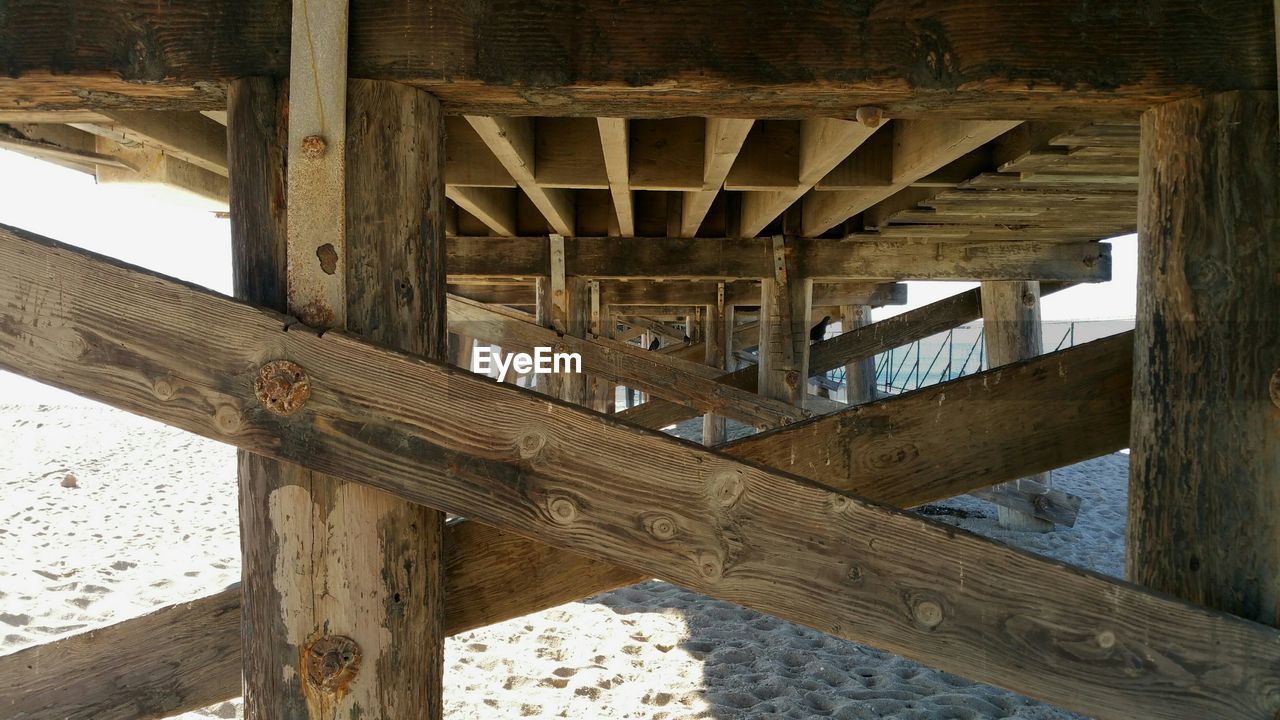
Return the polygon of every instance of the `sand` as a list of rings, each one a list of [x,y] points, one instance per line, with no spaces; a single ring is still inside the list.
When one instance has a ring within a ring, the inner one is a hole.
[[[1075,718],[1079,716],[921,666],[907,660],[654,581],[451,638],[446,650],[447,718],[956,718]],[[231,448],[88,402],[62,405],[0,404],[0,558],[0,653],[6,653],[223,589],[239,577],[234,452]],[[925,510],[936,518],[1048,556],[1117,576],[1122,573],[1127,457],[1118,453],[1054,472],[1056,486],[1085,498],[1077,527],[1044,535],[1003,533],[994,527],[994,508],[976,500],[958,499]],[[180,716],[187,719],[240,716],[237,700]],[[696,434],[693,423],[682,426],[682,435]]]

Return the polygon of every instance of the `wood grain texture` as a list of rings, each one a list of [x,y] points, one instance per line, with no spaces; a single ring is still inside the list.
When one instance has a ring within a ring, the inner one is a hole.
[[[440,364],[369,344],[337,331],[318,334],[281,316],[97,256],[5,228],[0,237],[0,367],[220,441],[361,482],[553,545],[661,578],[719,598],[1101,718],[1259,718],[1280,711],[1280,632],[1003,546],[927,520]],[[307,369],[313,391],[304,409],[289,418],[270,414],[253,399],[251,380],[261,363],[284,357]],[[173,392],[156,395],[159,379],[167,379]]]
[[[1196,0],[1166,0],[1153,4],[984,0],[870,4],[825,0],[800,7],[761,0],[697,0],[661,8],[598,0],[529,4],[520,0],[498,0],[476,5],[439,2],[394,5],[357,2],[351,8],[349,77],[420,83],[442,98],[450,112],[498,114],[555,114],[624,117],[700,115],[735,117],[851,116],[862,105],[880,106],[893,117],[946,113],[962,118],[994,118],[1132,116],[1154,105],[1211,91],[1276,87],[1273,8],[1270,3],[1228,0],[1208,6]],[[83,109],[97,106],[222,109],[224,84],[235,77],[288,74],[289,3],[180,0],[176,2],[23,0],[8,3],[0,25],[0,47],[5,47],[0,108]]]
[[[1280,189],[1274,169],[1279,165],[1276,97],[1269,93],[1232,93],[1170,105],[1144,115],[1142,129],[1139,277],[1127,560],[1128,573],[1136,582],[1271,625],[1280,624],[1280,520],[1274,510],[1280,502],[1280,406],[1267,389],[1280,363]]]
[[[798,238],[793,255],[800,273],[818,282],[925,280],[1045,280],[1097,282],[1110,279],[1110,244],[1093,242],[1059,243],[1042,241],[975,243],[911,239],[849,240]],[[606,280],[677,279],[716,281],[773,278],[772,238],[733,239],[656,237],[629,238],[565,237],[567,275]],[[448,242],[448,271],[451,282],[530,278],[550,274],[546,237],[449,237]]]
[[[236,585],[216,594],[0,657],[0,686],[11,690],[0,697],[0,715],[27,720],[129,720],[166,717],[203,707],[241,695],[241,587]],[[450,636],[647,579],[642,573],[594,560],[477,523],[464,521],[449,523],[445,529],[445,596],[451,599],[445,608],[444,631]]]

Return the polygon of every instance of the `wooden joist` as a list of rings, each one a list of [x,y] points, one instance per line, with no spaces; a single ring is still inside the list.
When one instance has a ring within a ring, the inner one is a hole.
[[[860,106],[880,106],[893,118],[947,114],[957,118],[1128,117],[1172,99],[1234,89],[1276,88],[1273,6],[1265,1],[1206,4],[1197,0],[1164,0],[1154,9],[1145,5],[989,0],[895,4],[873,8],[826,0],[797,11],[769,0],[697,0],[663,8],[598,0],[543,7],[532,13],[524,0],[500,0],[472,6],[436,0],[425,5],[352,5],[349,76],[429,86],[451,113],[601,116],[852,117]],[[237,76],[287,76],[290,3],[273,0],[248,5],[236,0],[185,0],[133,6],[123,14],[114,0],[62,3],[49,0],[10,2],[0,24],[5,54],[0,109],[161,108],[171,110],[223,109],[225,83]]]
[[[847,240],[798,238],[793,249],[799,272],[817,282],[842,282],[848,280],[957,280],[1030,279],[1097,282],[1110,279],[1110,246],[1106,243],[1009,242],[980,244],[920,241],[907,239]],[[565,237],[567,274],[601,280],[680,279],[723,281],[774,277],[771,238],[714,239],[710,238],[607,238]],[[449,237],[448,271],[451,282],[547,276],[550,268],[546,237]]]
[[[695,236],[725,181],[746,138],[754,123],[753,119],[707,118],[705,129],[706,135],[704,147],[703,182],[700,190],[684,191],[681,210],[680,236],[687,238]]]
[[[1280,631],[1177,601],[1128,584],[1024,553],[896,510],[449,367],[356,340],[336,330],[319,334],[283,316],[12,229],[3,229],[0,240],[0,367],[238,447],[366,483],[402,497],[664,579],[713,596],[1101,718],[1259,718],[1280,712]],[[311,391],[300,410],[286,417],[265,410],[255,396],[253,380],[263,362],[286,358],[305,370]]]
[[[535,140],[534,123],[532,119],[483,116],[467,116],[467,120],[523,191],[543,215],[554,232],[568,236],[573,235],[575,226],[574,195],[570,190],[545,187],[539,184],[535,176]]]
[[[126,137],[160,149],[196,166],[224,176],[228,175],[227,154],[227,138],[225,126],[196,112],[164,112],[113,110],[103,110]]]
[[[695,305],[704,306],[718,303],[719,283],[688,281],[684,282],[606,282],[601,284],[602,301],[609,305],[626,306],[665,305]],[[850,282],[840,283],[815,283],[813,291],[813,305],[818,307],[846,304],[861,304],[877,306],[906,304],[907,298],[907,285],[902,283]],[[761,301],[760,284],[755,281],[724,282],[724,302],[726,306],[759,306]]]

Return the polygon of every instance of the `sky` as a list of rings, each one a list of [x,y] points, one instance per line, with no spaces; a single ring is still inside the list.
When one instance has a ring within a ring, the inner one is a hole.
[[[145,184],[97,184],[92,176],[0,149],[0,222],[132,263],[227,294],[231,293],[230,222],[215,215],[216,203],[164,186]],[[1136,236],[1130,235],[1113,240],[1113,281],[1076,287],[1045,298],[1041,309],[1044,321],[1133,319],[1135,310]],[[0,404],[13,402],[54,404],[75,401],[73,396],[0,371]],[[971,282],[910,282],[907,305],[875,310],[872,319],[883,319],[977,285]]]

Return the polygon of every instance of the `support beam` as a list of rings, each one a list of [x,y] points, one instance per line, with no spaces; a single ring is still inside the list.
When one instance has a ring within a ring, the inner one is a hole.
[[[541,187],[535,178],[535,133],[533,120],[529,118],[516,118],[468,115],[466,119],[524,192],[543,215],[554,232],[567,236],[575,235],[574,193],[570,190]]]
[[[812,281],[801,275],[793,243],[781,236],[772,239],[773,277],[761,281],[760,316],[761,332],[758,366],[758,391],[760,395],[803,408],[808,380],[808,320],[810,316]]]
[[[1053,4],[996,0],[866,8],[822,1],[800,12],[767,0],[689,1],[657,12],[645,4],[619,6],[610,0],[589,0],[529,13],[523,0],[498,0],[480,5],[433,4],[388,8],[357,3],[352,8],[351,77],[412,83],[432,89],[450,113],[597,116],[852,117],[861,106],[881,106],[890,117],[946,115],[959,118],[1128,118],[1156,104],[1215,91],[1276,88],[1273,6],[1268,1],[1207,6],[1198,0],[1165,0],[1157,13],[1141,5]],[[44,1],[15,3],[0,20],[0,35],[7,50],[0,109],[223,109],[225,83],[247,75],[287,76],[289,3],[278,0],[245,5],[237,0],[185,0],[139,5],[123,15],[113,0],[66,4]]]
[[[223,176],[228,175],[227,146],[227,132],[224,126],[194,111],[149,112],[107,109],[103,111],[126,137],[162,150],[196,166]]]
[[[732,319],[732,306],[725,305],[725,285],[720,284],[717,291],[717,303],[706,306],[705,323],[703,330],[705,351],[703,364],[718,369],[726,368],[727,356],[726,349],[731,338],[732,332],[728,324]],[[703,415],[703,445],[711,447],[721,444],[726,441],[726,426],[724,417],[709,413]]]
[[[518,233],[517,217],[517,199],[516,192],[505,188],[446,186],[446,197],[480,221],[496,235],[514,235]]]
[[[1110,244],[1094,242],[1061,243],[1044,241],[977,243],[907,239],[849,240],[796,238],[794,254],[800,271],[820,283],[917,280],[960,280],[964,281],[1036,279],[1096,283],[1110,279]],[[601,280],[683,279],[713,281],[773,278],[772,238],[718,239],[565,237],[567,274]],[[545,276],[550,271],[546,237],[448,237],[450,282],[487,281]]]
[[[755,120],[751,119],[712,118],[706,120],[703,173],[703,184],[700,190],[683,192],[679,237],[691,238],[695,236],[725,181]]]
[[[627,121],[623,118],[597,118],[603,155],[615,212],[619,234],[628,237],[635,236],[635,224],[631,193],[629,152],[630,144]]]
[[[1271,93],[1229,93],[1167,105],[1148,112],[1142,122],[1139,277],[1129,516],[1126,555],[1128,575],[1137,583],[1271,625],[1280,622],[1280,461],[1280,250],[1280,198],[1277,99]]]
[[[863,404],[875,400],[877,395],[876,384],[875,355],[870,355],[845,363],[845,374],[846,402],[851,405]],[[840,319],[843,333],[848,333],[871,325],[871,307],[867,305],[842,305],[840,311]]]
[[[679,584],[701,592],[1101,718],[1252,719],[1280,712],[1280,631],[1016,551],[965,532],[523,391],[331,331],[321,335],[274,314],[72,248],[0,229],[0,336],[0,367],[239,447],[372,485],[383,490]],[[283,417],[264,410],[255,395],[253,380],[262,361],[286,358],[306,371],[310,393],[299,412]],[[474,419],[494,407],[504,407],[504,419],[476,430]]]
[[[1040,284],[1034,281],[992,282],[983,282],[980,287],[983,318],[983,333],[989,367],[993,368],[1039,355],[1043,352],[1043,332],[1040,320]],[[1010,530],[1044,532],[1053,531],[1053,523],[998,503],[998,520],[1000,527]],[[1043,493],[1049,490],[1051,479],[1048,472],[1014,481],[1011,489],[1034,493]]]
[[[894,120],[891,125],[894,136],[891,179],[888,185],[847,190],[812,193],[804,202],[802,232],[806,237],[815,237],[851,217],[904,190],[923,178],[996,138],[1019,124],[1011,121],[930,120]]]
[[[441,549],[444,514],[375,489],[268,457],[240,454],[242,540],[244,549],[246,717],[251,718],[307,717],[327,718],[361,709],[388,715],[410,707],[428,718],[440,718],[443,658]],[[341,133],[337,146],[344,148],[341,195],[346,243],[339,266],[312,268],[315,260],[289,272],[291,305],[345,320],[349,330],[379,343],[442,360],[445,356],[443,197],[443,119],[438,102],[421,91],[401,85],[357,81],[341,87],[351,124],[324,119],[326,144]],[[245,81],[228,120],[235,139],[237,205],[269,202],[268,191],[281,182],[280,168],[263,165],[255,155],[274,156],[262,117],[278,105],[261,83]],[[325,654],[359,657],[359,665],[339,689],[318,682],[306,663]],[[278,242],[265,235],[279,224],[253,228],[235,215],[238,254],[253,255]],[[306,219],[316,204],[328,201],[323,186],[290,187],[289,219]],[[279,254],[236,265],[259,270],[261,277],[237,280],[244,287],[275,287],[281,267],[269,267]],[[341,309],[328,307],[319,273],[351,274]],[[245,219],[260,223],[271,210],[262,207]],[[382,293],[387,282],[406,292]]]
[[[673,305],[702,306],[718,303],[719,286],[724,285],[725,305],[730,306],[747,306],[758,307],[761,303],[759,281],[742,281],[720,282],[695,281],[641,282],[606,282],[602,284],[603,297],[611,304],[621,306],[650,306]],[[847,281],[838,283],[815,283],[813,290],[813,306],[852,304],[881,306],[907,304],[907,288],[906,284]]]
[[[743,195],[739,233],[741,237],[753,237],[781,215],[815,185],[876,132],[878,128],[857,121],[827,118],[810,118],[801,122],[798,153],[799,169],[797,183],[794,187],[778,191],[747,191]]]

